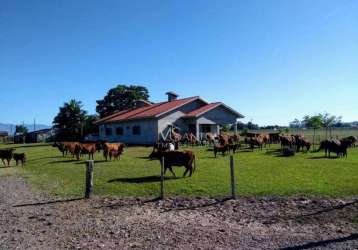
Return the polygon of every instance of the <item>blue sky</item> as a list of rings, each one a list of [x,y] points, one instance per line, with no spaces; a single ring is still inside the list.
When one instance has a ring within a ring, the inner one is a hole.
[[[95,113],[95,101],[103,97],[108,90],[118,84],[141,84],[149,89],[152,102],[165,100],[165,91],[172,90],[184,97],[198,95],[209,101],[223,101],[245,115],[245,121],[251,120],[262,125],[269,124],[286,124],[295,118],[301,118],[305,115],[324,111],[342,116],[345,121],[358,120],[358,0],[289,0],[229,1],[223,0],[129,1],[60,1],[34,0],[30,1],[0,0],[0,122],[19,123],[23,121],[31,123],[35,117],[37,122],[50,124],[58,109],[66,101],[75,98],[82,101],[85,109],[91,113]]]

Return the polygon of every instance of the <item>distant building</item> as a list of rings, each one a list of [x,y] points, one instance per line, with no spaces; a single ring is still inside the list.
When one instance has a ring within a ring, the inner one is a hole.
[[[153,103],[141,100],[137,101],[136,108],[121,111],[100,119],[96,123],[99,127],[99,138],[103,140],[114,141],[119,141],[130,144],[152,144],[156,141],[161,139],[165,140],[172,129],[174,128],[180,133],[190,132],[196,135],[198,139],[205,133],[219,134],[221,125],[236,125],[239,118],[243,118],[243,115],[221,102],[209,103],[197,96],[181,99],[177,99],[178,95],[172,92],[167,92],[168,98],[167,102]]]
[[[51,141],[54,135],[54,133],[52,129],[40,129],[42,130],[38,130],[30,132],[29,132],[24,135],[20,133],[19,134],[15,134],[14,139],[14,143],[24,143],[24,138],[26,143],[35,143],[46,142]]]
[[[8,132],[6,131],[0,131],[0,142],[4,142],[7,141],[7,140],[9,136]]]

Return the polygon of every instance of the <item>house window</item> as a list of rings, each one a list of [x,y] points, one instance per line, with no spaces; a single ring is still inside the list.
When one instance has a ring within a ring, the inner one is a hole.
[[[106,136],[111,136],[112,134],[112,128],[108,127],[110,128],[105,128],[105,132]]]
[[[134,126],[133,125],[132,130],[133,135],[140,135],[141,133],[141,127],[139,126]]]
[[[123,127],[117,127],[116,130],[116,134],[119,135],[123,135]]]

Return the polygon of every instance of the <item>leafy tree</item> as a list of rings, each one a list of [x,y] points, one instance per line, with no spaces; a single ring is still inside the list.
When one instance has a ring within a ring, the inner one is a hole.
[[[313,128],[314,132],[313,139],[313,149],[314,151],[315,144],[315,140],[316,130],[322,128],[323,124],[323,115],[321,114],[317,114],[319,115],[309,116],[308,115],[304,117],[303,121],[308,128]]]
[[[327,114],[329,113],[324,113],[325,114],[321,115],[322,117],[323,127],[325,127],[326,131],[326,140],[328,137],[328,130],[330,130],[330,135],[332,131],[333,130],[331,130],[334,125],[340,123],[342,118],[341,117],[337,117],[333,115]]]
[[[28,131],[27,127],[26,127],[23,125],[16,125],[15,130],[15,134],[24,134],[28,133]]]
[[[93,123],[97,120],[98,120],[98,116],[96,115],[87,115],[84,120],[83,133],[84,137],[86,135],[93,134],[97,134],[99,133],[98,128],[98,126]]]
[[[301,126],[301,122],[296,118],[294,121],[290,122],[289,127],[292,128],[300,128]]]
[[[57,134],[56,132],[57,139],[66,140],[79,140],[83,134],[83,128],[86,116],[86,112],[82,108],[82,103],[73,99],[59,108],[59,112],[56,116],[53,121],[54,128],[57,129]]]
[[[247,123],[247,128],[250,130],[258,130],[259,128],[259,126],[258,125],[253,123],[251,121]]]
[[[116,112],[135,107],[135,101],[140,99],[148,101],[149,93],[146,87],[132,85],[128,86],[124,85],[119,85],[114,88],[110,89],[105,97],[101,100],[97,100],[96,112],[98,113],[101,118],[112,114]]]
[[[230,126],[226,124],[222,126],[221,129],[222,132],[229,132],[230,128]]]

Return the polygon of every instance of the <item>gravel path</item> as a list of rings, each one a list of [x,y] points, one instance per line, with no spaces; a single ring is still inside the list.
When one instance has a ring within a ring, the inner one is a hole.
[[[351,199],[317,199],[295,198],[241,198],[237,201],[208,199],[186,199],[178,198],[161,201],[150,201],[138,199],[117,199],[95,198],[88,201],[82,199],[63,201],[56,201],[45,195],[32,192],[24,178],[13,177],[0,177],[0,249],[129,249],[233,249],[358,249],[358,201]]]

